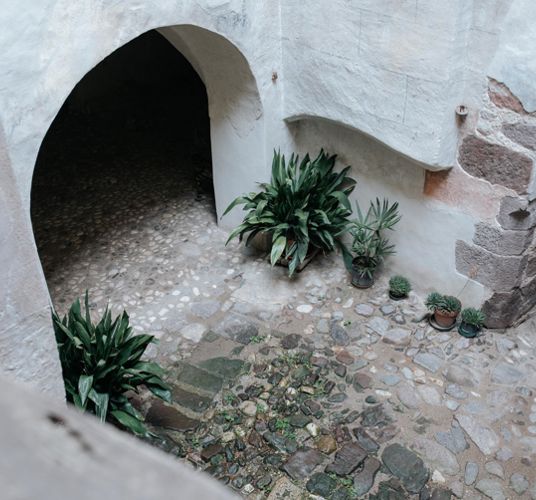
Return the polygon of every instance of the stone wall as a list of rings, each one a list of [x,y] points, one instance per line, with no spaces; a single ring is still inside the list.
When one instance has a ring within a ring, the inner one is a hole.
[[[521,319],[536,303],[536,280],[534,230],[536,223],[536,205],[533,194],[533,166],[536,159],[536,113],[527,113],[520,100],[504,85],[490,78],[488,94],[474,132],[466,136],[461,143],[459,153],[459,164],[466,172],[491,184],[503,187],[510,191],[502,198],[495,220],[477,223],[472,242],[458,241],[456,245],[456,264],[458,271],[473,278],[493,291],[484,304],[484,310],[489,318],[487,322],[490,327],[506,327]]]

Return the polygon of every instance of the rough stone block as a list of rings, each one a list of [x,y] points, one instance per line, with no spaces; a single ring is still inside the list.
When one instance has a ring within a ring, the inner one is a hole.
[[[507,196],[502,199],[497,220],[504,229],[519,230],[526,230],[536,226],[536,215],[534,212],[535,204],[529,204],[525,198]]]
[[[496,254],[513,256],[520,255],[526,250],[532,239],[532,233],[528,231],[503,230],[499,227],[490,225],[485,223],[477,223],[473,243],[482,247],[487,250]]]
[[[491,101],[497,106],[501,108],[506,108],[521,114],[525,114],[526,112],[521,102],[509,89],[506,85],[491,78],[489,82],[488,93]]]
[[[521,294],[522,298],[520,309],[518,312],[518,318],[522,316],[536,305],[536,278],[531,278],[530,280],[526,281],[522,284],[521,290]]]
[[[490,143],[473,135],[465,137],[459,151],[459,163],[468,174],[484,179],[493,184],[501,185],[521,193],[525,193],[529,184],[533,165],[532,159],[518,152],[509,149],[504,146]]]
[[[528,149],[536,151],[536,126],[523,123],[514,123],[512,124],[504,124],[502,127],[502,133],[510,139]]]
[[[527,262],[526,269],[525,267],[524,279],[531,278],[533,278],[536,274],[536,249],[531,249],[533,250],[529,250],[528,254],[529,256]]]
[[[522,297],[520,289],[517,288],[507,292],[494,293],[482,306],[482,310],[486,316],[486,321],[485,323],[488,328],[505,328],[513,324],[519,314],[519,310],[522,303]]]
[[[520,284],[521,278],[526,262],[526,257],[522,256],[508,256],[498,255],[482,248],[470,245],[465,242],[458,240],[456,244],[456,269],[461,273],[467,276],[471,276],[477,281],[497,291],[507,291]]]

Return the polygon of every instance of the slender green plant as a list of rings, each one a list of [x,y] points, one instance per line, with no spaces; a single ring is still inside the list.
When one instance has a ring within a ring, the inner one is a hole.
[[[395,252],[393,244],[389,244],[389,240],[383,235],[383,231],[388,230],[393,230],[394,226],[400,221],[401,217],[398,211],[398,201],[390,205],[386,198],[381,202],[377,197],[375,202],[371,202],[366,214],[363,213],[357,201],[356,204],[356,218],[351,222],[352,226],[350,232],[353,238],[352,251],[355,256],[353,266],[371,279],[374,272],[386,256],[394,254]]]
[[[171,395],[168,385],[163,381],[164,371],[157,363],[144,361],[141,359],[147,347],[155,338],[150,335],[132,335],[132,329],[129,325],[129,317],[125,311],[113,320],[108,306],[99,322],[94,326],[90,316],[87,291],[86,290],[84,315],[78,298],[71,306],[68,313],[61,319],[53,308],[52,319],[61,362],[67,400],[83,411],[94,413],[103,421],[109,421],[127,429],[138,435],[149,435],[143,421],[143,417],[130,402],[125,393],[131,391],[138,392],[139,386],[144,386],[161,399],[169,402]]]
[[[480,310],[473,308],[464,308],[461,313],[461,317],[462,321],[479,329],[483,326],[486,318],[485,314]]]
[[[270,233],[272,242],[270,259],[272,266],[282,259],[288,262],[289,273],[291,277],[313,248],[328,252],[333,251],[337,245],[342,251],[344,256],[348,258],[349,253],[340,238],[347,230],[351,211],[348,195],[353,191],[356,181],[348,176],[349,166],[338,172],[334,171],[336,155],[330,156],[322,150],[313,161],[308,154],[300,161],[297,155],[292,154],[287,164],[284,155],[274,151],[272,166],[271,183],[260,183],[261,191],[238,197],[228,207],[223,215],[238,205],[243,205],[243,210],[247,211],[242,223],[230,234],[227,243],[237,236],[241,241],[247,234],[246,245],[260,232]]]

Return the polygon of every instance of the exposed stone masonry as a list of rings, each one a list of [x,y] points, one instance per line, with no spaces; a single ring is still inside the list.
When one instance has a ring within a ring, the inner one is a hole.
[[[482,307],[488,316],[487,323],[489,327],[506,327],[521,319],[536,303],[536,279],[536,264],[534,240],[534,229],[536,225],[536,203],[530,201],[531,186],[536,146],[536,117],[527,113],[520,102],[504,85],[492,80],[489,87],[490,102],[481,113],[475,134],[466,136],[460,146],[459,164],[467,173],[512,190],[518,193],[503,198],[495,221],[478,222],[472,243],[458,241],[456,245],[456,266],[458,271],[483,284],[494,292]]]

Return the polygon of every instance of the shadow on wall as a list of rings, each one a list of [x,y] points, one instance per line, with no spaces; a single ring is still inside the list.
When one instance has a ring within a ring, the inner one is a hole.
[[[322,147],[332,153],[337,153],[340,165],[352,165],[351,175],[357,179],[357,188],[351,196],[352,204],[357,198],[363,208],[368,206],[369,201],[377,197],[399,202],[402,219],[390,239],[396,246],[396,254],[386,260],[385,274],[405,274],[414,283],[417,292],[424,293],[437,289],[450,294],[458,294],[467,282],[467,278],[456,271],[455,250],[456,240],[471,241],[474,230],[474,218],[461,211],[425,196],[423,190],[426,170],[419,164],[407,158],[377,141],[357,131],[326,120],[316,119],[305,119],[288,124],[294,138],[296,152],[315,154]],[[464,290],[462,299],[465,305],[480,306],[484,299],[486,291],[482,285],[471,280]]]

